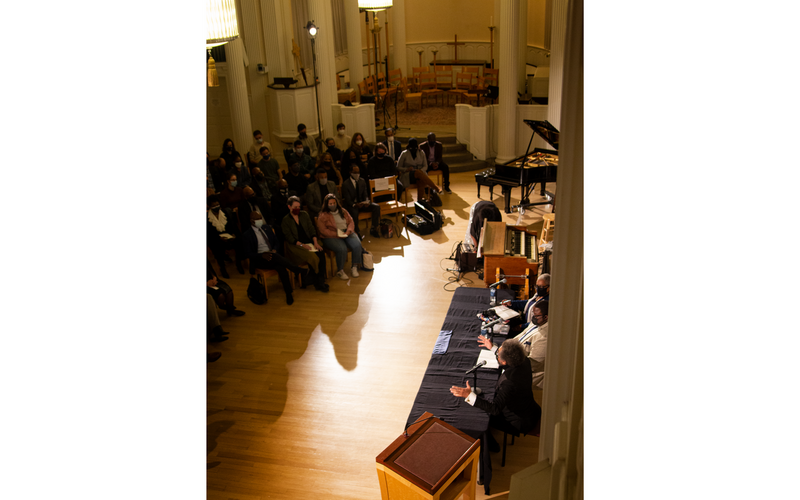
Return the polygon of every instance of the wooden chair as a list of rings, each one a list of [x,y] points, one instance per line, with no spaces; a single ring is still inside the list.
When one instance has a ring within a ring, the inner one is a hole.
[[[468,73],[472,74],[474,78],[476,78],[480,76],[480,67],[478,66],[464,66],[463,68],[462,66],[463,72],[464,73]]]
[[[393,95],[396,91],[396,89],[388,86],[386,76],[382,73],[377,73],[377,91],[379,96],[381,100],[385,99],[389,96]]]
[[[365,79],[367,87],[367,93],[375,96],[376,110],[382,100],[381,96],[378,92],[376,77],[375,75],[371,75]]]
[[[291,270],[287,269],[290,278],[290,282],[293,289],[300,287],[302,287],[302,283],[300,275],[292,272]],[[288,250],[288,243],[284,241],[284,256],[288,257],[290,254]],[[297,266],[302,268],[304,267],[310,270],[308,263],[302,263]],[[295,287],[295,282],[297,284]],[[313,271],[316,272],[316,270]]]
[[[431,170],[430,167],[426,173],[436,185],[441,185],[441,180],[442,174],[441,170]],[[403,194],[403,203],[407,205],[411,201],[409,197],[412,190],[416,190],[417,186],[415,183],[407,186]],[[426,188],[426,193],[428,192],[428,188]]]
[[[482,77],[478,77],[478,83],[472,87],[469,92],[463,94],[462,98],[469,103],[475,101],[477,107],[480,105],[480,97],[482,96],[485,89],[484,80]]]
[[[364,95],[368,93],[367,88],[366,80],[363,81],[358,83],[359,94],[360,96]]]
[[[430,69],[426,67],[412,67],[412,79],[411,83],[412,89],[416,92],[420,91],[419,84],[420,86],[420,74],[426,73],[430,71]]]
[[[449,100],[451,95],[455,95],[458,103],[462,99],[463,95],[467,93],[470,89],[472,85],[472,73],[459,73],[457,75],[456,84],[455,88],[448,90],[447,94],[448,102],[448,107],[450,104]]]
[[[452,66],[438,66],[436,70],[437,80],[437,88],[445,92],[453,87],[453,83]]]
[[[381,210],[381,216],[392,214],[401,214],[403,219],[404,226],[407,230],[406,210],[408,205],[399,202],[397,195],[397,176],[391,176],[384,178],[388,180],[388,189],[384,190],[376,191],[375,184],[376,179],[370,179],[370,186],[371,198],[388,195],[393,199],[378,203]]]
[[[436,73],[431,72],[420,75],[420,89],[422,96],[422,106],[424,106],[424,100],[432,96],[438,100],[438,96],[444,96],[444,92],[437,88],[437,78]]]
[[[396,90],[400,88],[403,78],[402,74],[402,70],[399,68],[395,70],[390,70],[388,73],[389,81],[389,85]]]
[[[414,101],[418,101],[420,104],[420,111],[423,108],[422,103],[422,93],[419,92],[415,93],[410,93],[406,79],[407,78],[402,78],[402,92],[404,96],[405,104],[405,108],[407,112],[409,103],[409,102]]]
[[[486,68],[483,75],[486,85],[493,85],[497,86],[499,81],[499,69],[494,69]]]
[[[274,276],[278,276],[278,272],[276,270],[258,269],[257,268],[256,273],[257,280],[263,285],[265,292],[265,296],[268,302],[268,293],[269,295],[267,284],[267,278]]]

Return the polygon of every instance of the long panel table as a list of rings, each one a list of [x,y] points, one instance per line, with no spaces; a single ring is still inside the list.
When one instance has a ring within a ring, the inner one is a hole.
[[[460,287],[456,289],[441,329],[453,331],[446,354],[432,354],[416,398],[407,421],[407,426],[411,424],[427,411],[470,436],[481,439],[481,457],[480,478],[488,495],[491,478],[491,461],[487,449],[486,433],[489,425],[489,415],[484,411],[467,403],[462,399],[454,396],[449,392],[452,385],[463,387],[467,379],[473,385],[473,375],[464,375],[476,362],[481,349],[477,342],[480,331],[480,321],[477,317],[478,313],[489,308],[489,289]],[[496,383],[499,377],[499,371],[480,369],[477,377],[478,385],[483,391],[482,397],[492,400]],[[506,290],[498,290],[498,303],[507,298],[512,300],[513,294]],[[501,344],[501,337],[494,341]]]

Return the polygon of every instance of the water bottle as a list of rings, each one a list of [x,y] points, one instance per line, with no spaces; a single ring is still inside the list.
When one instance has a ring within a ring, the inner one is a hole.
[[[490,290],[490,306],[496,306],[497,300],[496,294],[497,292],[495,287],[491,287]]]

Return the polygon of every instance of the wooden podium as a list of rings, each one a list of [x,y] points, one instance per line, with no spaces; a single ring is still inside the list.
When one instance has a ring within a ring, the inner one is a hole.
[[[443,421],[426,412],[407,431],[408,437],[402,435],[376,457],[376,465],[383,500],[453,500],[466,493],[468,499],[475,500],[475,495],[480,446],[480,440],[474,439]]]

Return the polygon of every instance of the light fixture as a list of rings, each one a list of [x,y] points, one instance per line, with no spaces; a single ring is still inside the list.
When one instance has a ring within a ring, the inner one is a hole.
[[[211,57],[211,48],[223,45],[239,37],[237,20],[234,0],[206,0],[207,39],[206,46],[209,54],[208,65],[208,84],[211,88],[219,86],[219,81],[213,57]]]
[[[358,6],[360,10],[364,10],[376,12],[384,10],[391,8],[393,4],[391,0],[358,0]]]
[[[313,21],[309,21],[305,27],[305,28],[308,32],[309,35],[312,39],[316,37],[318,30],[318,28],[314,25]]]

